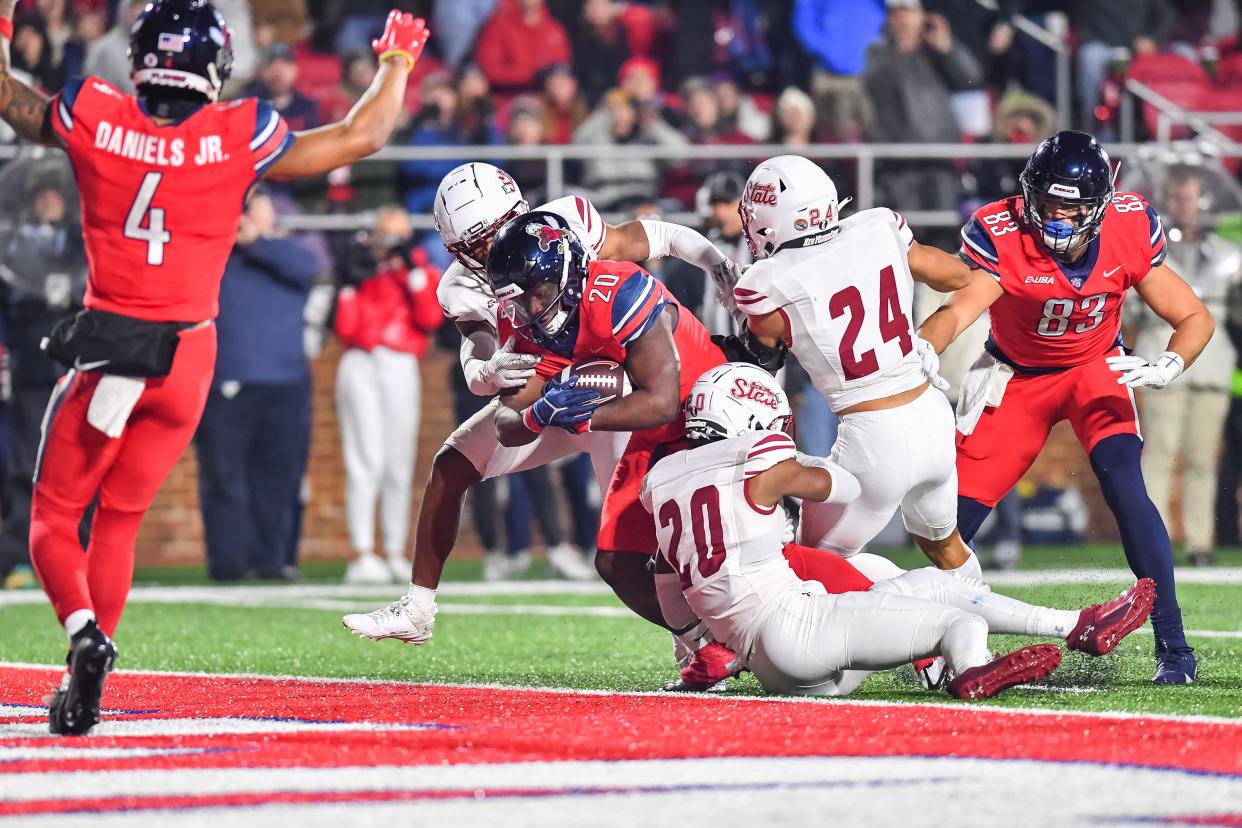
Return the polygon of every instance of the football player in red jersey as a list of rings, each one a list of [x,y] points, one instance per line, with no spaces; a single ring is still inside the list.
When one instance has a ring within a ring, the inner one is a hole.
[[[214,369],[217,302],[220,281],[249,192],[263,175],[288,178],[318,175],[363,158],[385,145],[402,108],[407,76],[420,55],[428,34],[423,21],[394,11],[374,48],[382,65],[370,89],[341,122],[293,134],[270,103],[256,100],[217,101],[234,59],[225,19],[206,0],[152,0],[132,30],[130,51],[137,96],[126,95],[98,77],[74,80],[50,100],[11,74],[8,56],[15,0],[0,0],[0,115],[25,139],[66,149],[79,183],[90,272],[83,313],[58,325],[49,339],[49,353],[73,367],[54,392],[44,424],[33,494],[30,545],[35,570],[70,641],[67,674],[50,703],[49,720],[52,733],[82,735],[97,723],[103,683],[118,654],[112,639],[132,580],[134,545],[142,517],[198,425]],[[91,500],[99,499],[85,556],[76,529]]]
[[[1141,440],[1133,387],[1164,387],[1194,361],[1211,337],[1215,326],[1207,309],[1185,282],[1165,263],[1166,242],[1158,214],[1135,193],[1115,193],[1109,157],[1089,134],[1063,130],[1042,143],[1031,156],[1021,177],[1023,193],[980,207],[962,230],[961,257],[976,270],[973,280],[927,320],[918,332],[939,352],[988,309],[992,327],[984,355],[963,384],[958,414],[959,529],[969,541],[988,513],[1031,465],[1057,421],[1068,420],[1090,459],[1105,498],[1117,519],[1127,560],[1136,576],[1154,578],[1158,594],[1151,618],[1155,634],[1158,684],[1184,684],[1196,678],[1196,662],[1184,636],[1176,594],[1169,535],[1145,488],[1140,468]],[[1152,361],[1127,354],[1120,341],[1121,305],[1131,287],[1174,330],[1166,351]]]

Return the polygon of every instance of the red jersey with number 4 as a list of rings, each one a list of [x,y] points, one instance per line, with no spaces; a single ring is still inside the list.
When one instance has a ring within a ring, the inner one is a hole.
[[[537,374],[544,378],[555,376],[568,365],[593,359],[604,358],[624,364],[631,344],[653,327],[661,313],[668,305],[678,308],[678,315],[673,337],[680,363],[680,397],[683,401],[697,379],[708,370],[727,361],[720,349],[711,342],[709,333],[691,312],[681,306],[662,283],[634,263],[597,260],[589,264],[578,314],[578,333],[569,356],[552,353],[520,337],[516,341],[516,351],[523,353],[541,354],[543,358],[537,367]],[[681,417],[672,424],[660,428],[668,430],[670,439],[684,432],[684,424]],[[499,337],[502,342],[514,333],[507,320],[500,318]]]
[[[52,123],[72,162],[81,196],[83,224],[90,271],[85,306],[152,321],[200,322],[217,316],[220,279],[235,238],[247,193],[260,176],[292,145],[292,135],[272,104],[252,98],[205,105],[177,123],[161,126],[146,113],[138,100],[96,77],[70,82],[52,101]]]
[[[983,269],[999,282],[1005,293],[990,307],[991,339],[1004,356],[1017,365],[1036,368],[1080,365],[1102,356],[1117,343],[1120,331],[1122,305],[1128,290],[1142,280],[1151,269],[1164,261],[1166,242],[1158,214],[1135,193],[1117,193],[1106,211],[1100,233],[1077,264],[1064,265],[1047,253],[1035,231],[1022,221],[1023,197],[1015,196],[989,204],[976,211],[962,230],[961,256],[976,268]]]

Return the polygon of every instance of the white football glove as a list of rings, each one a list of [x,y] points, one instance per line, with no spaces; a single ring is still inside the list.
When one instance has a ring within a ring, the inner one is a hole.
[[[737,308],[733,293],[733,289],[743,274],[744,269],[731,259],[726,258],[712,268],[709,274],[713,280],[717,299],[731,315]]]
[[[540,357],[536,355],[515,353],[515,339],[511,336],[503,347],[492,355],[481,368],[480,379],[500,389],[522,387],[535,373]]]
[[[1184,371],[1184,362],[1181,356],[1171,351],[1164,351],[1153,364],[1141,357],[1132,355],[1108,357],[1106,361],[1111,370],[1121,373],[1117,380],[1117,384],[1135,388],[1147,387],[1157,389],[1164,388]]]
[[[951,384],[939,374],[939,357],[933,345],[923,338],[916,336],[914,342],[915,351],[920,356],[922,372],[933,387],[942,392],[948,392]]]

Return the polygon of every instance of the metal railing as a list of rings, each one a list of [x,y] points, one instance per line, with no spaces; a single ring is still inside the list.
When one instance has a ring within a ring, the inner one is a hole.
[[[1216,129],[1216,125],[1233,125],[1242,124],[1242,112],[1200,111],[1187,110],[1146,84],[1133,79],[1126,79],[1119,109],[1120,131],[1123,142],[1134,142],[1135,100],[1156,108],[1156,142],[1162,144],[1170,143],[1174,125],[1184,124],[1194,129],[1201,138],[1208,141],[1225,155],[1230,156],[1242,155],[1242,145]]]

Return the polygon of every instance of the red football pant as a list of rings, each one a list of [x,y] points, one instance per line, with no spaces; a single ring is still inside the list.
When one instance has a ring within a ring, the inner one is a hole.
[[[92,610],[105,633],[112,635],[120,618],[132,580],[135,542],[143,515],[191,439],[201,416],[213,376],[216,351],[215,325],[182,331],[173,367],[167,376],[149,380],[120,437],[111,439],[85,421],[91,397],[102,375],[96,372],[70,372],[58,385],[49,405],[36,473],[31,512],[30,549],[33,566],[61,622],[81,608]],[[97,493],[99,498],[85,555],[77,535],[78,524]]]
[[[640,432],[633,435],[619,460],[603,500],[597,543],[598,550],[613,552],[631,552],[651,555],[659,551],[653,515],[645,509],[640,500],[642,482],[654,462],[676,448],[662,443],[659,437]]]
[[[858,570],[845,558],[833,552],[789,543],[783,549],[784,556],[798,578],[804,581],[816,581],[822,584],[829,594],[841,594],[849,592],[869,590],[875,583]]]
[[[971,435],[957,434],[957,465],[960,495],[992,507],[1009,492],[1034,461],[1045,443],[1052,427],[1061,420],[1068,420],[1085,451],[1089,454],[1102,439],[1120,434],[1140,435],[1137,411],[1132,390],[1116,382],[1120,373],[1110,370],[1103,357],[1056,374],[1032,375],[1014,375],[1009,382],[999,406],[985,410]],[[1122,354],[1119,348],[1108,355]]]

